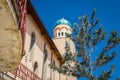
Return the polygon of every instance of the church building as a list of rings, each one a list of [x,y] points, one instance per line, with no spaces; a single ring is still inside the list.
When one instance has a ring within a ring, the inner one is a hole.
[[[73,55],[75,54],[75,47],[73,41],[66,37],[66,33],[72,34],[72,27],[71,23],[67,20],[63,18],[62,18],[55,22],[53,33],[54,37],[53,39],[51,38],[42,22],[39,17],[30,1],[31,0],[1,0],[0,3],[0,12],[4,12],[2,13],[0,13],[0,32],[0,37],[4,36],[1,38],[0,42],[0,80],[76,80],[76,78],[72,76],[68,76],[58,72],[50,68],[49,64],[53,63],[57,66],[60,67],[62,63],[62,56],[65,52],[65,48],[66,44],[67,41],[70,45],[70,48]],[[14,26],[9,26],[12,24]],[[3,50],[1,47],[1,46],[3,46]],[[5,34],[3,35],[1,35],[1,34]],[[1,18],[2,16],[2,20]]]

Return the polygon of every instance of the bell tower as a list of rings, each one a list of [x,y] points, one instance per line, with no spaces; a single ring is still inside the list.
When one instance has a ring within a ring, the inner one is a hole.
[[[57,48],[61,55],[62,56],[65,54],[66,50],[65,51],[66,43],[67,42],[69,46],[73,56],[75,56],[75,46],[72,40],[66,36],[66,33],[71,34],[72,34],[72,27],[71,23],[67,20],[63,18],[58,20],[57,20],[55,24],[53,32],[54,32],[54,36],[53,40]],[[76,78],[69,76],[69,77],[64,75],[62,80],[65,78],[69,80],[69,79],[72,80],[76,80]]]
[[[58,20],[57,20],[55,24],[55,27],[53,33],[54,31],[54,39],[53,40],[61,55],[63,55],[65,52],[66,42],[68,42],[70,46],[71,51],[73,54],[74,56],[75,51],[75,47],[73,41],[66,37],[66,33],[71,34],[72,34],[72,28],[70,27],[72,27],[71,23],[67,20],[63,18]]]
[[[55,24],[54,33],[54,38],[65,38],[66,37],[66,33],[67,33],[71,34],[72,32],[71,26],[72,27],[70,23],[70,22],[63,18],[58,20],[57,20]]]

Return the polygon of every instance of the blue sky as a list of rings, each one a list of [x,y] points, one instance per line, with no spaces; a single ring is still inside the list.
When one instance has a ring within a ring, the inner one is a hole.
[[[53,37],[53,31],[55,22],[59,19],[64,18],[68,20],[73,26],[74,22],[78,22],[78,17],[83,15],[86,14],[89,16],[92,12],[95,7],[97,11],[96,13],[96,17],[100,17],[100,21],[99,24],[102,24],[105,31],[109,34],[112,30],[116,30],[116,31],[120,32],[120,0],[31,0],[32,3],[35,9],[43,23],[51,37],[52,39]],[[120,48],[119,50],[120,45],[119,45],[113,50],[117,51],[117,57],[109,64],[115,64],[115,68],[116,66],[114,73],[112,74],[112,78],[108,80],[115,80],[116,77],[120,77]],[[109,65],[106,67],[101,69],[107,69],[107,68]],[[102,43],[101,45],[98,47],[102,47]],[[108,36],[110,35],[106,35]],[[120,33],[119,34],[120,36]]]

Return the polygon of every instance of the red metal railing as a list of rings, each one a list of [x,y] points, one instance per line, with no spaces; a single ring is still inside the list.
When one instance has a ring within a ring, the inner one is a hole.
[[[40,78],[30,70],[21,63],[16,71],[11,71],[11,73],[15,75],[15,78],[18,77],[22,80],[43,80]],[[16,80],[16,79],[15,79]]]

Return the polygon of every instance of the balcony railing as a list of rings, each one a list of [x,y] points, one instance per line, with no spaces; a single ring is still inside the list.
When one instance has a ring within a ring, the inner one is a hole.
[[[21,63],[16,71],[12,71],[10,72],[16,76],[14,78],[18,77],[22,80],[43,80],[40,78],[30,70]],[[16,80],[15,78],[14,80]]]

